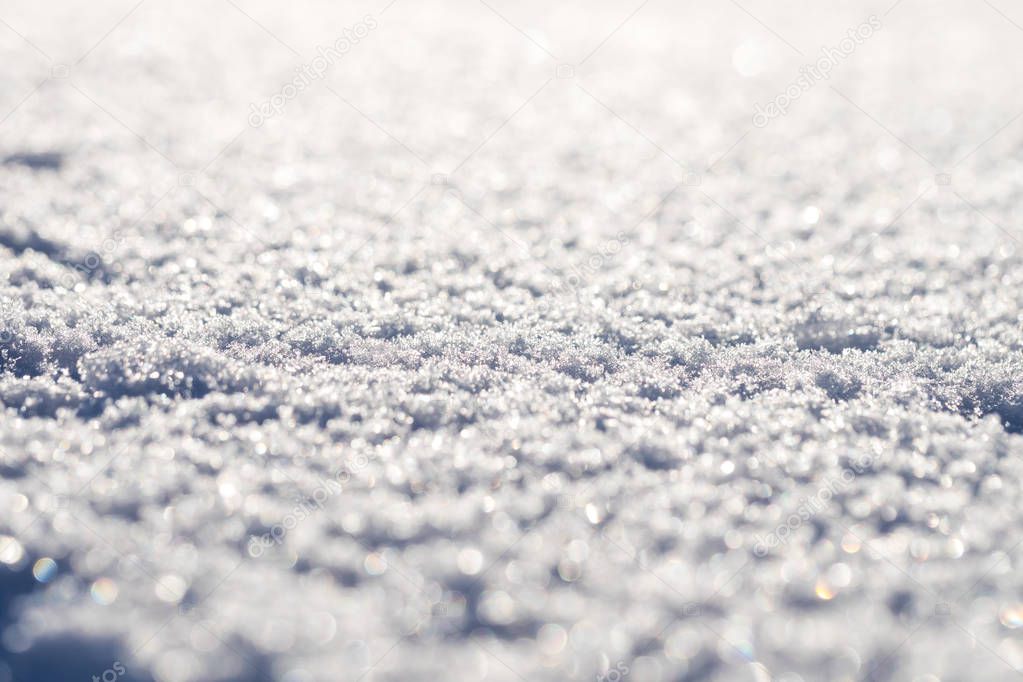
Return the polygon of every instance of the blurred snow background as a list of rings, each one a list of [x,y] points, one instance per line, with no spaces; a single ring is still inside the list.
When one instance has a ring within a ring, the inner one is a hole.
[[[0,10],[0,446],[0,682],[85,679],[158,681],[513,680],[1003,680],[1023,670],[1020,523],[1023,394],[1020,265],[1023,122],[1014,87],[1023,75],[1023,11],[1006,1],[794,2],[521,2],[461,0],[39,2],[8,0]],[[787,96],[787,113],[754,123],[754,111]],[[785,93],[830,53],[833,69]]]

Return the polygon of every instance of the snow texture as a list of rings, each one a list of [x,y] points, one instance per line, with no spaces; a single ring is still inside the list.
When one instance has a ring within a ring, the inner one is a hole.
[[[1023,13],[1010,2],[684,2],[309,1],[211,0],[47,3],[7,0],[0,15],[0,449],[0,682],[103,679],[127,682],[530,680],[964,681],[1009,679],[1023,671],[1023,458],[1023,256],[1020,252],[1023,132],[1015,86],[1023,76]],[[784,115],[756,113],[788,99]],[[829,62],[827,78],[801,67]]]

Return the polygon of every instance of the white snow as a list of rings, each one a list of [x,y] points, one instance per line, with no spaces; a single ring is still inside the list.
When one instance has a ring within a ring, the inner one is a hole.
[[[1020,210],[1023,134],[1013,86],[1023,75],[1022,15],[1009,3],[721,3],[358,2],[291,5],[265,2],[13,3],[0,10],[0,128],[0,682],[89,679],[171,682],[390,680],[997,680],[1023,670],[1020,502],[1023,491],[1023,338]],[[772,101],[816,57],[874,14],[882,27],[764,128],[753,126],[754,103]],[[367,14],[378,26],[260,128],[248,127],[249,104],[266,101]]]

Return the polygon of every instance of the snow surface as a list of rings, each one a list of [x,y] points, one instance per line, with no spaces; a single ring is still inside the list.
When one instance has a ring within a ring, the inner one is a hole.
[[[392,680],[1006,680],[1023,670],[1023,552],[1019,537],[1023,484],[1023,367],[1021,221],[1023,127],[1015,86],[1023,75],[1022,13],[1009,2],[618,2],[264,2],[245,0],[44,3],[8,0],[0,14],[0,404],[0,682],[90,679],[170,682]],[[882,27],[762,128],[751,123],[755,105],[768,103],[872,14]],[[259,127],[247,125],[251,112],[360,21],[363,38]]]

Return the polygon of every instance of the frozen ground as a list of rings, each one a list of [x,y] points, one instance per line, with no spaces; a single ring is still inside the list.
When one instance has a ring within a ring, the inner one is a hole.
[[[1023,671],[1021,259],[1023,12],[1009,0],[866,2],[512,2],[489,0],[270,3],[244,0],[5,1],[0,12],[0,457],[0,681],[151,681],[678,680],[1008,680]],[[762,127],[751,116],[862,24],[872,33]],[[301,92],[281,89],[347,29],[359,37]],[[250,108],[283,92],[268,118]]]

